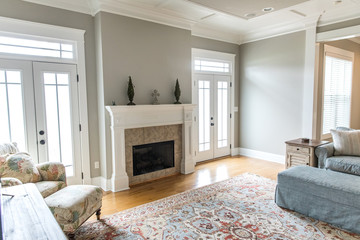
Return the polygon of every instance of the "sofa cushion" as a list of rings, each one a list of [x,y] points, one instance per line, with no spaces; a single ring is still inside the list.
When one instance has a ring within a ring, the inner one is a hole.
[[[275,202],[280,206],[332,224],[351,231],[360,234],[360,197],[359,176],[333,171],[304,166],[297,166],[288,169],[278,174],[278,182],[275,197]]]
[[[64,232],[73,232],[84,222],[96,211],[101,208],[102,202],[102,192],[101,188],[95,186],[87,185],[72,185],[60,190],[46,198],[45,197],[45,201],[48,206],[53,214],[55,218]]]
[[[360,130],[347,131],[343,131],[331,130],[332,137],[334,142],[334,148],[335,150],[334,155],[336,156],[345,155],[356,156],[360,156]]]
[[[19,151],[18,147],[17,149],[17,144],[15,143],[3,143],[5,144],[0,144],[0,155],[13,154],[18,153]]]
[[[4,161],[4,157],[0,157],[0,177],[10,177],[19,179],[23,183],[33,183],[37,182],[41,180],[40,174],[33,161],[31,157],[28,153],[21,152],[9,155],[8,155]]]
[[[352,156],[333,156],[335,157],[331,157],[326,160],[325,168],[330,170],[347,173],[356,175],[360,175],[360,157]]]
[[[65,182],[61,181],[42,181],[35,183],[35,187],[36,186],[43,197],[44,198],[45,198],[58,191],[66,186]]]

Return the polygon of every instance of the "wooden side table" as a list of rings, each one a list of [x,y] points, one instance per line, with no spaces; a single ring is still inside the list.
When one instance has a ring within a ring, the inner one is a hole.
[[[302,142],[301,139],[296,139],[294,140],[286,141],[286,168],[288,168],[299,165],[309,165],[307,166],[317,167],[317,159],[315,155],[315,148],[318,146],[328,143],[328,141],[325,141],[311,140],[307,143]]]

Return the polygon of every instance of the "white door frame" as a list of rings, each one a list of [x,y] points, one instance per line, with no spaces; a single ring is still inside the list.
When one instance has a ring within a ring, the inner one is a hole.
[[[196,103],[197,91],[195,76],[197,73],[201,74],[226,75],[230,76],[230,113],[232,117],[230,119],[230,149],[231,155],[233,155],[234,141],[234,108],[235,101],[234,103],[235,75],[235,54],[232,54],[214,51],[206,50],[202,49],[192,48],[192,85],[191,83],[192,91],[192,104]],[[195,71],[195,58],[200,58],[211,59],[230,62],[230,73],[226,74],[222,73],[213,72]],[[198,128],[196,122],[196,113],[193,120],[194,122],[195,132],[198,132]],[[198,136],[196,135],[194,143],[198,147]],[[197,153],[194,147],[194,151],[195,161],[197,161]]]
[[[76,58],[71,61],[66,61],[59,59],[52,59],[52,62],[58,62],[75,63],[77,67],[79,79],[79,100],[82,106],[79,109],[81,127],[82,131],[80,132],[81,144],[81,157],[83,177],[83,184],[91,184],[90,169],[89,137],[88,122],[87,94],[86,85],[85,49],[84,38],[85,30],[76,29],[45,24],[9,18],[0,17],[0,33],[21,35],[26,36],[33,36],[51,39],[57,39],[75,42],[75,52]],[[35,57],[31,57],[22,55],[0,54],[0,58],[41,61],[44,59],[39,59]]]

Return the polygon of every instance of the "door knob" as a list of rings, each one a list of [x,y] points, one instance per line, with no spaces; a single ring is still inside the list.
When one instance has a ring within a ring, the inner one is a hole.
[[[211,117],[211,120],[213,120],[213,117]]]
[[[40,135],[44,135],[44,131],[42,130],[40,130],[39,133]]]
[[[46,144],[45,143],[45,140],[41,140],[40,143],[42,145]]]
[[[211,126],[214,126],[214,123],[211,123]]]

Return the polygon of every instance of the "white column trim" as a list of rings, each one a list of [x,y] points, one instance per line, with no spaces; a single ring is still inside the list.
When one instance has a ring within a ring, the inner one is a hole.
[[[318,20],[318,16],[310,23],[306,29],[305,50],[304,74],[303,87],[303,95],[302,118],[302,137],[313,138],[313,125],[314,107],[314,103],[315,69],[316,35],[316,25]]]

